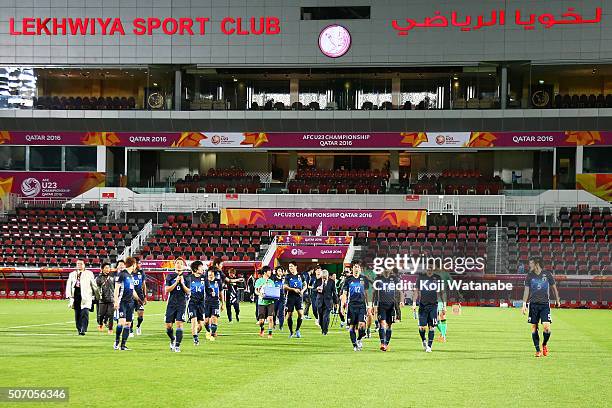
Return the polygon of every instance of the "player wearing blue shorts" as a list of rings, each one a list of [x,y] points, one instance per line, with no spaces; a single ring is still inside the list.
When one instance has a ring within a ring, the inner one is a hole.
[[[438,322],[438,303],[441,291],[442,293],[444,305],[446,302],[446,295],[442,290],[442,280],[440,276],[434,273],[433,269],[427,269],[426,273],[419,275],[416,281],[413,293],[413,311],[416,311],[418,302],[419,332],[425,352],[432,353],[432,346],[435,335],[435,328]],[[425,337],[425,331],[428,330],[428,337],[426,341]]]
[[[116,337],[113,349],[130,350],[125,346],[130,333],[130,327],[133,321],[134,303],[135,295],[132,275],[136,267],[136,260],[133,258],[127,258],[125,261],[126,268],[117,274],[115,278],[114,299],[114,310],[118,312],[118,323],[116,329]]]
[[[225,279],[215,270],[209,269],[207,278],[205,281],[205,288],[204,315],[205,319],[204,323],[207,329],[206,339],[213,341],[217,338],[218,319],[224,307],[224,300],[223,283]]]
[[[141,335],[141,325],[143,321],[144,317],[144,306],[147,302],[146,297],[147,290],[146,283],[146,276],[145,272],[141,269],[140,265],[137,261],[137,268],[134,272],[132,276],[133,278],[134,290],[137,296],[135,296],[135,310],[137,313],[137,318],[136,335]],[[130,337],[134,337],[133,331],[133,327],[130,327]]]
[[[295,334],[296,339],[301,337],[300,329],[304,317],[303,300],[304,293],[307,289],[307,285],[300,274],[298,274],[297,265],[295,262],[290,262],[288,266],[289,272],[285,278],[283,288],[286,293],[286,304],[285,302],[286,319],[290,333],[289,338],[294,337],[293,324],[293,312],[297,311],[297,324]]]
[[[194,261],[191,265],[192,274],[190,280],[190,294],[188,304],[188,316],[191,322],[191,330],[195,347],[199,345],[199,334],[203,328],[204,314],[205,283],[206,279],[204,275],[204,264],[200,261]]]
[[[397,307],[403,305],[403,293],[397,289],[399,281],[398,277],[392,275],[390,270],[386,269],[381,276],[377,277],[373,284],[373,303],[375,307],[379,327],[380,347],[380,351],[387,351],[392,334],[392,324],[396,321]],[[400,295],[400,300],[399,305],[396,305],[396,296],[398,291]]]
[[[341,297],[341,310],[348,304],[347,315],[347,324],[349,328],[350,337],[354,351],[361,351],[362,347],[362,339],[366,334],[366,315],[371,312],[371,305],[368,305],[368,295],[367,290],[369,287],[367,280],[361,275],[361,265],[357,262],[352,262],[352,274],[345,281]],[[358,328],[358,337],[356,332]]]
[[[551,323],[550,298],[550,294],[549,289],[552,288],[555,296],[555,306],[560,307],[559,295],[555,280],[552,274],[548,271],[542,271],[541,263],[539,258],[531,258],[529,261],[529,272],[526,277],[523,299],[522,313],[525,314],[529,311],[528,321],[531,325],[532,333],[532,338],[536,351],[535,357],[547,356],[549,351],[547,346],[551,333],[550,327]],[[540,349],[540,343],[538,326],[541,321],[543,328],[543,336],[542,349]]]
[[[275,274],[272,278],[276,287],[280,288],[280,298],[274,302],[274,323],[279,325],[279,328],[282,332],[285,318],[285,303],[286,303],[284,287],[284,269],[279,265],[275,270]]]
[[[175,267],[175,272],[171,273],[166,277],[165,284],[165,291],[168,295],[167,307],[165,316],[166,330],[167,334],[171,341],[170,345],[170,349],[175,352],[180,352],[180,346],[183,336],[184,316],[186,307],[187,299],[190,293],[190,278],[185,271],[185,262],[182,258],[178,258],[174,261]],[[173,331],[173,324],[176,323],[176,338]]]

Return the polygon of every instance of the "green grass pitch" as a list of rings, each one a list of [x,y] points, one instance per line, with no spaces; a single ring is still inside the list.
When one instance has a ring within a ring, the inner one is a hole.
[[[113,336],[98,333],[92,313],[88,335],[78,337],[65,301],[0,300],[0,387],[70,387],[70,406],[79,407],[401,407],[609,407],[612,400],[610,381],[612,361],[612,312],[607,310],[553,310],[553,330],[548,357],[536,359],[526,318],[516,309],[464,308],[461,316],[448,315],[448,343],[435,342],[431,355],[423,352],[411,310],[404,308],[404,321],[395,325],[390,350],[386,353],[379,351],[377,333],[364,342],[363,352],[353,352],[347,332],[335,325],[327,337],[321,336],[312,320],[305,321],[301,339],[287,339],[287,329],[275,332],[272,340],[259,338],[252,304],[242,304],[241,322],[229,324],[222,316],[217,342],[204,342],[196,349],[187,330],[180,354],[170,352],[163,325],[164,302],[153,302],[147,305],[142,336],[128,339],[129,352],[113,351]],[[3,406],[55,406],[64,404],[7,403]]]

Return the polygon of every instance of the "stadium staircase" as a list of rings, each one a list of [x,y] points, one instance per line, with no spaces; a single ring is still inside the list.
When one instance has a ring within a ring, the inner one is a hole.
[[[487,232],[487,255],[486,270],[496,274],[511,273],[517,272],[509,270],[508,255],[508,227],[488,227]]]

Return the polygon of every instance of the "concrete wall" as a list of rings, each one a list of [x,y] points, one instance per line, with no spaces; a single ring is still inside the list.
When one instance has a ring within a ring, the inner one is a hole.
[[[366,65],[377,66],[407,64],[466,63],[484,61],[520,60],[545,61],[577,61],[612,59],[612,25],[610,21],[610,3],[602,0],[576,0],[571,2],[552,0],[531,1],[523,0],[467,0],[459,2],[414,0],[350,0],[350,6],[371,5],[371,18],[367,20],[340,20],[352,34],[352,46],[346,56],[331,60],[319,51],[317,43],[320,30],[334,21],[300,21],[300,6],[348,6],[347,2],[315,0],[267,0],[263,2],[248,0],[80,0],[0,0],[0,64],[169,64],[178,64],[275,66],[300,64],[309,65]],[[9,36],[9,22],[11,16],[20,20],[25,17],[121,17],[126,31],[126,36]],[[492,11],[506,8],[506,25],[464,32],[455,27],[413,29],[407,36],[398,36],[391,24],[391,20],[411,18],[421,22],[438,10],[448,16],[455,9],[461,17],[483,15],[488,21]],[[210,17],[206,35],[187,36],[173,35],[135,36],[132,32],[132,19],[139,17]],[[596,7],[604,7],[602,23],[587,25],[558,25],[546,30],[540,24],[533,30],[528,31],[514,24],[514,11],[519,8],[526,16],[530,13],[551,13],[559,19],[569,6],[573,6],[586,20],[594,17]],[[228,16],[247,18],[254,16],[277,16],[280,20],[281,34],[272,36],[238,35],[227,36],[221,33],[220,20]]]

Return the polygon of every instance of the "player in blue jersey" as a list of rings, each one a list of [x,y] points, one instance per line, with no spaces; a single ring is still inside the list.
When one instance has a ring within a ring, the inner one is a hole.
[[[539,258],[531,258],[529,261],[529,272],[526,276],[522,310],[523,315],[529,311],[528,321],[531,325],[532,333],[532,338],[536,351],[535,357],[547,356],[549,352],[548,347],[548,342],[551,335],[550,324],[551,326],[550,291],[551,287],[555,296],[555,303],[557,307],[560,307],[559,295],[555,280],[552,274],[548,271],[544,271],[541,266],[541,262]],[[540,349],[539,328],[538,326],[541,321],[543,328],[543,336],[542,349]]]
[[[204,264],[200,261],[193,261],[191,265],[192,274],[190,280],[190,293],[188,305],[188,316],[191,322],[191,332],[193,337],[194,345],[199,346],[199,334],[203,328],[204,316],[205,283],[206,279],[204,275]]]
[[[275,274],[272,278],[274,282],[275,286],[280,288],[280,299],[276,300],[274,304],[274,321],[276,327],[277,323],[281,332],[283,329],[285,317],[285,302],[286,304],[284,285],[284,269],[279,265],[275,270]]]
[[[396,319],[398,306],[396,303],[396,299],[398,292],[400,297],[399,308],[403,303],[403,293],[398,290],[399,280],[397,276],[391,274],[391,270],[387,269],[383,271],[382,275],[377,277],[373,283],[373,302],[378,320],[379,326],[380,350],[387,352],[392,334],[392,326]]]
[[[118,322],[116,330],[116,337],[113,349],[130,350],[125,346],[130,333],[130,328],[133,320],[134,304],[135,297],[137,296],[134,290],[133,278],[132,275],[136,267],[136,260],[133,258],[127,258],[125,261],[126,268],[117,273],[115,278],[114,299],[114,308],[118,313]]]
[[[218,319],[222,310],[223,312],[224,304],[223,279],[215,270],[209,269],[207,278],[205,281],[205,294],[204,313],[205,321],[204,323],[208,330],[206,336],[208,340],[214,341],[217,337]]]
[[[297,265],[295,262],[290,262],[288,266],[289,273],[285,278],[283,288],[286,293],[286,304],[285,308],[286,314],[286,319],[290,333],[289,338],[294,337],[293,324],[293,312],[297,311],[297,324],[295,333],[295,337],[300,338],[301,336],[300,330],[304,316],[303,301],[304,292],[307,290],[307,285],[300,274],[298,274]]]
[[[342,290],[341,301],[341,310],[348,304],[347,315],[347,324],[349,327],[350,338],[354,351],[361,351],[362,347],[362,339],[366,334],[365,325],[367,313],[371,313],[371,305],[368,304],[368,295],[367,290],[369,286],[368,281],[361,275],[361,265],[357,262],[352,262],[351,276],[346,279]]]
[[[175,272],[171,273],[166,277],[165,284],[165,291],[168,295],[167,307],[165,316],[166,330],[167,334],[171,341],[170,345],[170,349],[175,352],[180,352],[180,346],[183,336],[184,318],[187,300],[190,293],[190,278],[185,271],[185,262],[183,258],[178,258],[174,261],[175,267]],[[176,322],[176,336],[174,335],[173,326]]]
[[[147,292],[146,281],[146,273],[142,270],[139,262],[137,262],[137,267],[132,276],[133,278],[134,290],[137,296],[135,296],[135,309],[137,313],[137,318],[136,335],[141,335],[141,325],[143,321],[144,317],[144,306],[147,302],[146,297]],[[134,337],[133,326],[130,329],[130,337]]]
[[[418,276],[413,292],[413,311],[417,311],[417,300],[418,304],[419,332],[425,352],[432,353],[432,346],[435,335],[435,328],[438,323],[438,301],[442,298],[443,304],[446,304],[446,294],[443,290],[442,279],[439,275],[434,273],[433,269],[427,269],[426,273]],[[428,336],[426,341],[425,336],[425,330],[428,330]]]

